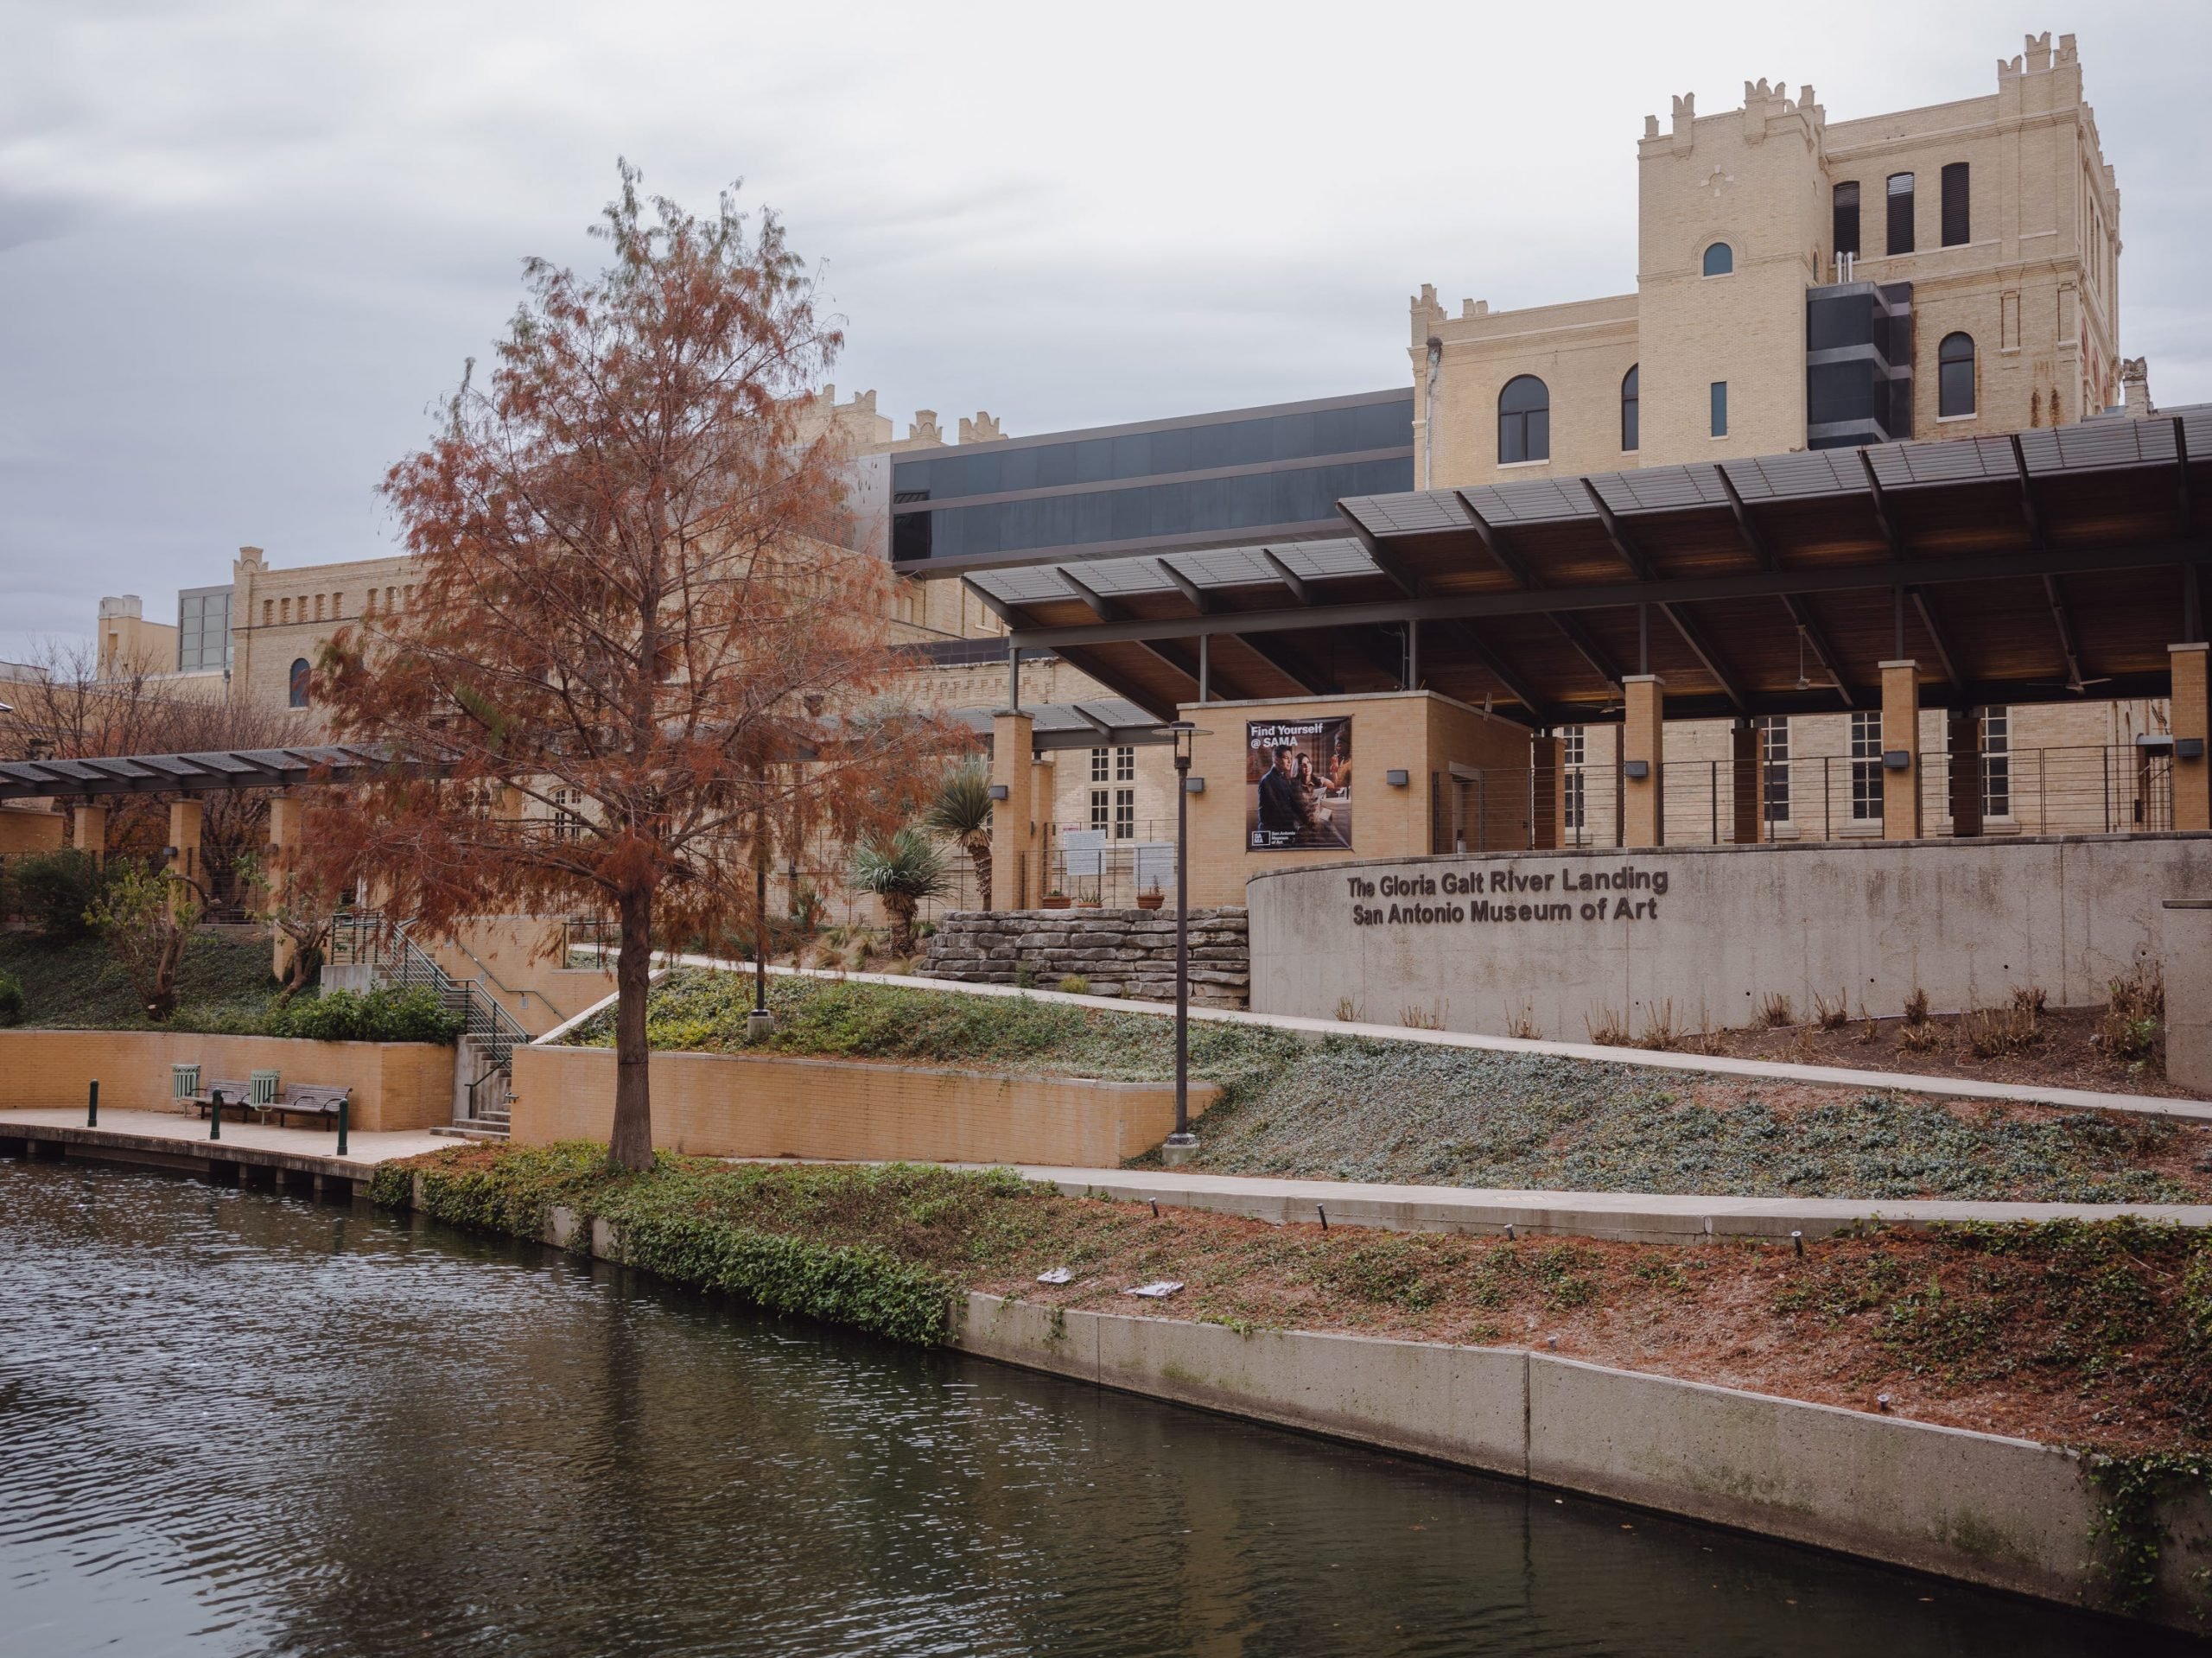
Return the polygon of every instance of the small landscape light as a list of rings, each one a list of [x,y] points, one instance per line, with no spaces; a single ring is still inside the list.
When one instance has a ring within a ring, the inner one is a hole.
[[[1802,1230],[1793,1230],[1790,1234],[1796,1255],[1802,1258],[1804,1255],[1803,1236]]]
[[[1317,1211],[1322,1229],[1325,1232],[1329,1229],[1325,1206],[1317,1203]]]
[[[1885,1392],[1877,1394],[1876,1402],[1878,1411],[1885,1413],[1891,1409],[1891,1395]]]
[[[1159,1218],[1159,1207],[1156,1200],[1150,1200],[1150,1207],[1154,1219]]]
[[[1513,1223],[1510,1222],[1505,1224],[1505,1236],[1509,1241],[1514,1241],[1516,1237],[1515,1229]]]

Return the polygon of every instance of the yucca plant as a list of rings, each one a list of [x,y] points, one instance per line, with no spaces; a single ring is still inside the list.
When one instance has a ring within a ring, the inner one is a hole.
[[[938,842],[920,827],[909,825],[887,837],[864,841],[855,847],[851,885],[857,891],[872,893],[880,900],[892,922],[891,951],[900,957],[912,954],[915,947],[914,922],[920,901],[942,895],[951,882],[945,855]]]
[[[988,771],[981,762],[969,761],[945,774],[922,814],[922,824],[954,841],[969,859],[975,869],[979,890],[976,908],[988,910],[990,906],[992,859],[989,834],[992,810]]]

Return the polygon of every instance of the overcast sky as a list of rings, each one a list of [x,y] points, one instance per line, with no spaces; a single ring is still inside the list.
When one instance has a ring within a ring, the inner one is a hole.
[[[2072,14],[1937,0],[1885,18],[1799,5],[1211,4],[747,3],[266,0],[0,0],[0,656],[22,657],[44,636],[87,637],[100,595],[134,591],[170,620],[175,588],[227,580],[235,547],[260,543],[277,567],[371,556],[393,544],[376,481],[429,429],[428,406],[504,326],[526,254],[594,263],[584,229],[613,191],[618,154],[644,168],[647,187],[704,208],[728,180],[780,212],[849,326],[839,395],[873,386],[902,433],[914,409],[999,415],[1012,435],[1405,384],[1408,298],[1422,282],[1502,308],[1628,291],[1634,286],[1634,153],[1643,116],[1694,90],[1703,113],[1736,107],[1747,77],[1812,83],[1833,121],[1986,93],[2029,28],[2079,34],[2088,93],[2124,194],[2121,349],[2149,357],[2158,402],[2212,400],[2203,96],[2212,5],[2101,3]]]

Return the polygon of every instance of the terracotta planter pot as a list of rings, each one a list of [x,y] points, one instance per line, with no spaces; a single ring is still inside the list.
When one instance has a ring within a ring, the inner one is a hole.
[[[1164,907],[1165,893],[1140,893],[1136,899],[1137,907],[1143,910],[1155,911]]]
[[[1042,908],[1048,910],[1064,910],[1071,907],[1072,901],[1071,898],[1064,896],[1046,896],[1040,900]]]

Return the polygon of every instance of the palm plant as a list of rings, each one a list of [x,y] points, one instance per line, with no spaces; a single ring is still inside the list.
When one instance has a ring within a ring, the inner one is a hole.
[[[940,896],[950,883],[945,856],[937,842],[919,826],[910,825],[896,831],[887,839],[868,839],[855,846],[851,884],[855,890],[876,895],[892,919],[892,953],[902,956],[912,954],[915,944],[914,927],[917,907],[923,899]]]
[[[925,808],[920,820],[925,826],[952,839],[969,858],[976,870],[979,891],[976,908],[989,909],[992,866],[990,829],[992,809],[988,772],[981,762],[969,761],[945,774]]]

